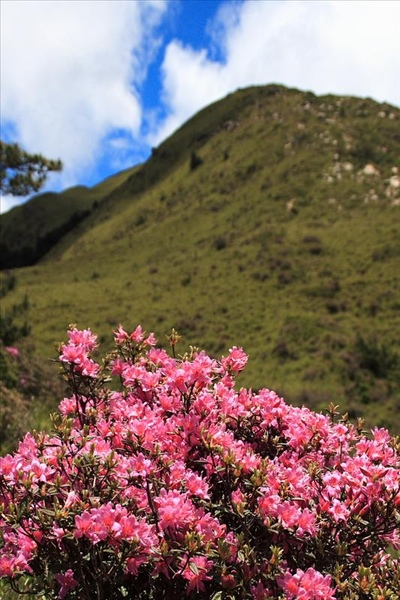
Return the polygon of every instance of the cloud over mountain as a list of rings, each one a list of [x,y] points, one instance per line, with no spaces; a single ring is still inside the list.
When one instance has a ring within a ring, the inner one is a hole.
[[[157,145],[199,109],[240,87],[275,82],[316,92],[366,96],[400,106],[400,38],[398,34],[400,3],[388,1],[325,0],[320,2],[275,0],[208,2],[211,17],[199,43],[195,44],[185,21],[179,22],[180,8],[198,11],[200,6],[190,0],[182,0],[185,4],[169,0],[124,1],[94,0],[67,1],[3,0],[1,12],[1,80],[2,136],[23,145],[28,151],[43,153],[51,158],[61,158],[65,167],[61,175],[51,174],[47,188],[61,189],[78,183],[92,185],[108,175],[148,158],[150,146]],[[5,198],[2,202],[3,212],[21,199]],[[147,95],[151,88],[151,103]]]
[[[205,50],[195,51],[190,47],[182,45],[178,39],[171,41],[166,49],[162,70],[164,87],[163,94],[168,116],[155,133],[154,140],[159,141],[169,134],[186,119],[207,103],[220,98],[239,87],[274,82],[322,93],[330,93],[372,97],[376,100],[400,105],[400,43],[398,33],[400,18],[400,4],[388,1],[370,2],[327,0],[323,2],[290,2],[276,0],[264,2],[228,3],[222,6],[214,22],[210,24],[211,52]],[[218,60],[213,57],[213,51],[222,58]]]
[[[80,176],[89,168],[121,138],[133,139],[138,136],[142,120],[143,107],[139,92],[140,85],[146,75],[147,67],[159,42],[156,30],[167,4],[163,1],[135,2],[49,1],[29,2],[4,2],[2,8],[2,117],[5,129],[11,127],[20,143],[28,149],[41,152],[52,157],[61,157],[65,165],[64,185]]]

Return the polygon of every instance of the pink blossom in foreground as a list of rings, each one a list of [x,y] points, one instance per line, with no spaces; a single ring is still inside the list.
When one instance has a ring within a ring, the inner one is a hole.
[[[282,577],[278,577],[278,582],[287,595],[287,599],[308,600],[335,600],[334,590],[331,586],[331,578],[329,575],[324,577],[322,574],[310,567],[305,573],[299,568],[295,574],[287,573]]]
[[[59,419],[52,434],[26,434],[15,453],[0,458],[0,576],[18,585],[20,578],[35,577],[49,597],[89,600],[98,585],[104,598],[139,597],[145,600],[176,598],[211,599],[216,592],[242,598],[293,600],[349,600],[346,594],[363,588],[366,600],[378,600],[371,594],[378,590],[382,598],[394,598],[400,585],[399,562],[388,553],[387,547],[399,548],[400,472],[399,446],[386,430],[376,428],[367,436],[343,419],[291,406],[270,389],[255,391],[235,388],[235,379],[248,360],[242,348],[232,347],[227,357],[217,360],[196,349],[179,359],[158,348],[153,334],[147,335],[139,325],[131,334],[120,325],[114,334],[116,350],[102,362],[95,362],[91,354],[97,347],[97,337],[89,330],[70,329],[68,343],[61,345],[60,364],[71,393],[59,403]],[[174,331],[173,352],[179,337]]]
[[[207,591],[204,583],[212,578],[207,574],[213,565],[212,561],[200,556],[196,556],[189,559],[183,556],[183,560],[186,565],[182,573],[183,578],[189,581],[189,584],[187,588],[187,595],[193,590],[203,592]]]
[[[80,347],[84,348],[86,352],[92,351],[93,349],[97,347],[97,336],[92,333],[90,329],[84,330],[79,330],[75,327],[68,331],[69,345],[74,346]]]
[[[232,369],[232,371],[240,372],[244,369],[248,361],[248,357],[245,353],[242,348],[234,346],[230,349],[228,357],[222,360],[222,363],[224,367]]]

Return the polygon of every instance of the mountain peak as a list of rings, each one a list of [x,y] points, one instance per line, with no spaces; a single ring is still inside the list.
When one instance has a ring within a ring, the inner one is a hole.
[[[17,286],[3,301],[9,308],[27,294],[31,303],[30,320],[38,354],[48,356],[54,340],[61,338],[69,321],[107,333],[111,325],[141,323],[161,337],[174,326],[188,342],[214,353],[226,352],[231,345],[242,345],[249,354],[248,383],[277,389],[291,401],[320,409],[331,403],[340,404],[354,416],[366,416],[370,421],[400,428],[396,406],[399,402],[395,332],[400,326],[398,306],[400,245],[398,236],[399,206],[400,111],[396,107],[366,99],[328,95],[323,96],[275,85],[241,89],[199,112],[153,151],[149,160],[91,189],[32,199],[27,205],[43,211],[28,222],[24,206],[1,217],[7,269],[28,263],[15,260],[19,253],[38,259],[35,265],[16,271]],[[54,241],[45,254],[36,253],[46,235]]]

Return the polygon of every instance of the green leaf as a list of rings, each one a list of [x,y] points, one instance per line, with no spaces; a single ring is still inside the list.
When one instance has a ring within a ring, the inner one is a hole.
[[[191,562],[190,561],[189,566],[190,570],[197,576],[199,575],[199,571],[197,565],[195,563]]]

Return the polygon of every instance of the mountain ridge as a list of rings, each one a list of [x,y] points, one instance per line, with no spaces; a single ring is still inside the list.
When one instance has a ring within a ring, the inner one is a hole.
[[[147,162],[127,171],[119,184],[102,196],[84,219],[64,235],[36,265],[14,270],[18,285],[3,298],[6,310],[28,298],[30,307],[26,315],[16,315],[17,323],[28,317],[38,356],[49,356],[54,340],[62,339],[70,322],[96,330],[107,348],[111,330],[121,322],[128,328],[140,323],[148,330],[154,330],[161,342],[173,326],[183,335],[185,343],[202,347],[214,354],[226,353],[231,345],[241,345],[250,355],[249,367],[242,377],[243,386],[274,388],[292,402],[323,410],[332,401],[353,417],[364,416],[368,422],[399,429],[400,388],[396,336],[400,323],[398,298],[400,270],[398,158],[400,154],[399,109],[373,100],[329,95],[321,96],[273,85],[242,89],[202,110],[155,149]]]

